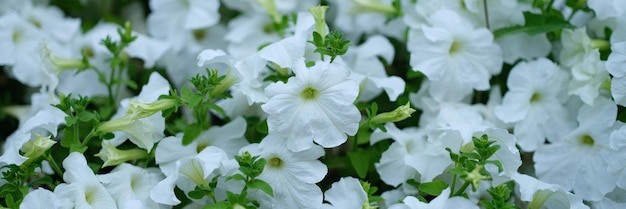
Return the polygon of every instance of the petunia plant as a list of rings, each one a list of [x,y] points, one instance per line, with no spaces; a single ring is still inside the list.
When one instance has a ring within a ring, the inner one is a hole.
[[[380,209],[448,208],[489,209],[626,208],[626,110],[626,2],[621,0],[391,0],[139,0],[111,1],[65,0],[0,0],[0,203],[0,208],[129,208],[224,208]]]

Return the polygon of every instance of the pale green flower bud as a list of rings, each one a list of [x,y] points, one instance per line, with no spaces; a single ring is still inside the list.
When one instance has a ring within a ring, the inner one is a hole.
[[[411,114],[415,112],[416,110],[411,108],[410,106],[410,102],[407,102],[407,104],[401,106],[390,112],[387,112],[379,114],[375,116],[371,119],[371,123],[377,124],[389,122],[396,122],[401,121],[411,116]]]
[[[94,156],[101,158],[104,162],[103,167],[118,165],[125,162],[132,160],[142,159],[148,156],[148,154],[145,150],[139,149],[121,150],[116,148],[113,144],[103,143],[101,151]]]
[[[132,125],[132,123],[136,120],[134,119],[128,115],[125,116],[120,118],[119,118],[111,120],[101,124],[96,130],[96,131],[104,133],[106,133],[123,130]]]
[[[352,9],[353,12],[358,13],[368,13],[370,12],[386,14],[394,14],[398,13],[394,7],[390,5],[385,4],[376,0],[352,0],[354,6]]]
[[[315,6],[309,8],[309,12],[313,15],[315,22],[315,31],[321,35],[321,37],[325,37],[328,34],[327,29],[325,17],[326,12],[328,8],[328,6]]]
[[[232,71],[229,70],[226,74],[224,79],[212,90],[210,94],[213,95],[217,95],[221,94],[227,90],[239,81],[238,76],[234,75]]]
[[[279,23],[283,20],[281,20],[281,16],[278,12],[275,2],[275,0],[257,0],[270,16],[275,23]]]
[[[603,50],[607,50],[611,48],[610,46],[610,42],[606,40],[600,39],[592,39],[591,42],[591,47],[595,49]]]
[[[51,140],[51,136],[43,137],[38,134],[37,133],[34,140],[27,141],[25,144],[24,143],[20,149],[24,153],[23,157],[29,158],[29,160],[38,158],[54,145],[57,141]]]
[[[149,117],[158,112],[177,106],[179,102],[175,99],[160,99],[155,102],[147,104],[142,103],[134,101],[129,102],[130,105],[127,111],[127,115],[132,119],[130,120],[136,120]]]
[[[84,69],[88,67],[82,60],[78,59],[73,59],[57,57],[58,56],[53,55],[51,51],[45,43],[42,48],[42,57],[45,64],[49,64],[53,66],[55,68],[59,70],[76,69]]]

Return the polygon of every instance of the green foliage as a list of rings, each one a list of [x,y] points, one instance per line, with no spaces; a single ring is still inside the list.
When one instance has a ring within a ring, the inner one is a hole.
[[[475,137],[472,138],[472,142],[462,148],[460,153],[453,153],[450,148],[446,148],[450,155],[450,158],[454,161],[455,167],[446,172],[454,174],[454,177],[452,187],[453,196],[461,196],[470,184],[475,192],[481,180],[490,180],[491,176],[484,168],[485,165],[490,164],[496,165],[501,172],[502,168],[501,162],[488,160],[501,146],[494,144],[496,141],[490,141],[486,134],[479,138]],[[454,190],[457,177],[458,176],[465,181],[461,188],[455,192]]]
[[[481,200],[479,204],[483,206],[486,209],[521,209],[512,202],[508,202],[511,196],[512,188],[515,185],[511,182],[508,183],[502,184],[491,188],[487,190],[487,191],[492,198],[492,200],[490,201]]]
[[[324,59],[324,55],[330,56],[331,58],[330,62],[333,62],[336,57],[342,55],[346,53],[350,45],[351,45],[349,40],[343,40],[343,34],[337,31],[333,31],[328,34],[324,37],[320,34],[314,30],[313,35],[313,41],[308,41],[316,46],[314,52],[320,54],[323,61]]]
[[[221,99],[230,97],[230,93],[222,91],[216,92],[215,90],[224,80],[227,76],[218,76],[218,71],[206,69],[207,76],[198,74],[189,80],[194,85],[195,91],[188,87],[183,87],[180,94],[177,99],[181,104],[185,104],[192,110],[192,114],[196,122],[189,124],[184,128],[183,142],[184,146],[190,144],[204,130],[210,129],[211,123],[210,110],[213,110],[220,114],[225,115],[224,110],[213,102],[216,99]],[[173,95],[177,95],[174,92]]]
[[[571,29],[576,27],[572,25],[562,16],[560,12],[553,10],[549,10],[549,14],[536,14],[529,12],[524,12],[525,25],[519,25],[508,27],[502,28],[495,31],[493,33],[496,38],[504,36],[509,34],[522,33],[520,32],[526,33],[530,36],[544,33],[555,32],[568,28]]]
[[[242,172],[230,176],[226,178],[227,181],[232,180],[239,181],[243,181],[245,185],[239,195],[227,190],[227,200],[218,202],[212,197],[215,203],[204,206],[203,209],[230,208],[240,207],[253,209],[259,207],[259,203],[248,198],[248,189],[257,189],[262,191],[271,197],[274,196],[273,190],[267,182],[257,178],[263,171],[265,167],[266,160],[257,156],[252,156],[248,151],[239,156],[234,156],[239,165],[239,171]],[[196,192],[194,195],[201,198],[204,193]]]
[[[62,135],[60,143],[61,147],[69,148],[70,152],[79,152],[83,153],[87,148],[87,146],[91,139],[100,137],[109,139],[113,137],[111,133],[97,133],[96,128],[101,124],[101,118],[98,112],[87,110],[88,106],[91,102],[90,98],[81,96],[74,98],[69,95],[68,96],[60,95],[60,103],[54,106],[63,111],[66,115],[65,119],[66,127]]]

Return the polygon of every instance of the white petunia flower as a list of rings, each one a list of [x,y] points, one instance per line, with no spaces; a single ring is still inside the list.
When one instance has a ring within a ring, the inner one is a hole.
[[[589,7],[595,11],[594,14],[600,19],[605,19],[613,17],[623,17],[626,13],[626,1],[618,0],[589,0],[587,3]]]
[[[596,101],[593,106],[584,105],[579,111],[577,119],[580,126],[559,140],[538,148],[533,157],[536,173],[538,178],[543,181],[559,185],[568,191],[571,190],[576,194],[581,196],[586,200],[596,201],[601,200],[603,196],[615,188],[618,178],[617,173],[608,172],[609,165],[608,161],[625,149],[615,150],[611,149],[610,142],[610,134],[615,128],[614,124],[617,114],[617,107],[611,100],[603,98]],[[623,161],[621,164],[624,167]]]
[[[69,199],[59,197],[52,192],[46,189],[38,188],[37,190],[31,191],[25,196],[20,205],[19,208],[24,209],[71,209],[74,207],[73,203],[68,200]]]
[[[562,208],[579,209],[589,209],[589,207],[583,204],[582,198],[566,191],[557,185],[546,183],[525,174],[516,174],[511,177],[515,182],[519,191],[521,200],[529,202],[529,208],[564,209]]]
[[[501,105],[495,107],[494,111],[496,116],[505,123],[515,123],[514,133],[522,150],[528,151],[532,151],[536,149],[545,142],[546,136],[550,141],[555,140],[565,133],[574,126],[573,122],[568,119],[568,113],[563,105],[567,99],[567,95],[565,92],[568,79],[567,73],[549,60],[544,58],[533,61],[518,63],[511,71],[508,78],[507,83],[509,90],[505,95]]]
[[[325,165],[316,159],[324,155],[324,151],[322,147],[315,145],[309,149],[296,152],[286,149],[285,138],[274,134],[270,134],[264,138],[260,144],[252,144],[241,149],[247,151],[254,156],[260,156],[268,161],[262,173],[258,178],[265,181],[272,187],[274,194],[274,199],[260,198],[261,205],[267,208],[287,209],[298,208],[309,208],[313,209],[321,207],[322,203],[322,191],[316,184],[324,178],[328,171]]]
[[[117,145],[121,144],[128,139],[139,147],[150,151],[155,143],[159,141],[164,137],[165,121],[160,111],[148,117],[139,119],[135,119],[128,115],[127,111],[130,105],[130,100],[145,104],[151,103],[157,101],[159,96],[169,94],[169,89],[170,87],[168,81],[157,73],[155,72],[150,75],[148,83],[143,87],[141,92],[137,97],[130,99],[126,99],[121,102],[120,108],[112,120],[105,122],[98,127],[98,131],[107,132],[114,132],[115,136],[113,139],[104,141],[106,143]]]
[[[412,196],[409,196],[404,199],[402,204],[397,204],[393,205],[388,209],[445,209],[454,208],[473,209],[477,209],[479,208],[476,204],[469,200],[463,197],[455,196],[457,197],[450,197],[450,188],[447,188],[442,191],[440,195],[435,198],[428,203],[421,202],[416,198]]]
[[[407,46],[411,56],[410,64],[414,71],[421,71],[431,82],[430,94],[438,101],[450,94],[457,98],[461,98],[471,93],[472,89],[481,90],[486,90],[490,88],[489,80],[491,76],[500,72],[502,64],[502,53],[499,47],[493,40],[493,36],[490,31],[485,28],[474,28],[472,24],[451,10],[442,9],[428,17],[429,25],[423,25],[419,28],[410,30]]]
[[[174,170],[177,160],[187,157],[193,157],[206,148],[213,146],[221,148],[226,153],[229,158],[233,158],[242,147],[248,145],[247,141],[244,137],[244,131],[240,131],[246,129],[246,122],[244,118],[239,117],[229,123],[221,127],[213,126],[208,130],[202,132],[194,141],[187,145],[182,145],[182,135],[172,136],[167,137],[160,141],[155,151],[155,160],[161,169],[162,172],[167,175],[171,174]]]
[[[359,111],[353,104],[359,92],[357,82],[348,79],[350,72],[345,66],[338,64],[318,61],[313,67],[307,69],[303,59],[295,64],[293,70],[296,76],[290,78],[286,84],[281,82],[270,84],[264,91],[270,99],[260,107],[268,114],[268,128],[270,133],[282,135],[287,138],[287,148],[293,151],[301,151],[313,147],[313,140],[324,147],[335,147],[347,141],[347,136],[356,134],[361,116]]]
[[[159,170],[155,168],[145,169],[125,163],[118,166],[112,171],[110,173],[98,176],[98,178],[116,201],[119,209],[140,209],[165,208],[164,205],[160,205],[153,201],[149,196],[151,190],[163,177]]]
[[[54,193],[61,198],[66,198],[74,203],[74,208],[110,209],[116,209],[117,207],[116,202],[101,183],[100,183],[91,169],[87,165],[85,157],[81,153],[73,152],[63,161],[63,166],[65,169],[63,180],[68,183],[61,184],[56,187]]]
[[[364,191],[360,181],[358,179],[350,177],[342,177],[339,181],[332,184],[331,188],[324,193],[325,200],[331,204],[323,204],[321,208],[324,209],[362,209],[368,200],[368,194]]]
[[[578,95],[582,101],[589,105],[593,105],[594,102],[599,95],[602,88],[608,88],[608,84],[610,80],[609,74],[605,67],[605,63],[601,61],[599,52],[596,50],[591,53],[586,59],[572,67],[572,79],[569,83],[569,94],[574,95]]]
[[[595,50],[592,45],[592,41],[588,35],[585,27],[574,30],[568,29],[564,29],[561,36],[562,49],[559,55],[560,64],[566,67],[572,67],[588,58],[585,57],[589,56]]]
[[[229,159],[224,151],[217,147],[211,146],[206,148],[196,155],[184,157],[176,161],[174,168],[169,173],[165,173],[166,178],[157,183],[150,191],[150,198],[158,203],[168,205],[176,205],[182,203],[176,196],[174,192],[175,187],[177,187],[184,191],[186,194],[191,191],[197,186],[205,188],[209,188],[209,183],[214,177],[222,175],[222,169]],[[219,183],[217,187],[221,186]]]
[[[390,101],[395,101],[399,95],[403,93],[406,85],[404,80],[397,76],[388,76],[385,67],[378,57],[382,58],[386,63],[392,63],[395,52],[393,46],[385,37],[376,35],[369,38],[362,44],[358,46],[352,46],[345,55],[341,56],[337,61],[342,61],[353,70],[349,77],[360,83],[361,87],[359,98],[360,101],[369,101],[381,94],[384,90],[387,94]]]
[[[606,68],[613,77],[611,81],[611,93],[616,103],[623,106],[626,105],[626,45],[626,41],[612,44],[611,48],[612,52],[609,56],[606,62]]]

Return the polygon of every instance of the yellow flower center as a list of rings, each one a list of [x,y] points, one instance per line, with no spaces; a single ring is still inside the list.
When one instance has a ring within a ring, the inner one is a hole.
[[[306,87],[301,93],[301,96],[305,99],[307,100],[314,99],[318,96],[318,90],[314,88],[310,87]]]

